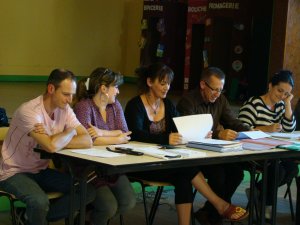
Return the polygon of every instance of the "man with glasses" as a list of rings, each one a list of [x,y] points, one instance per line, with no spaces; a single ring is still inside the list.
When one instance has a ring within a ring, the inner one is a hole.
[[[200,88],[191,91],[181,99],[178,102],[177,108],[181,115],[205,114],[210,113],[213,118],[212,138],[226,140],[235,140],[238,134],[237,131],[247,131],[251,128],[239,121],[232,111],[226,97],[222,94],[225,81],[225,75],[223,71],[215,67],[210,67],[203,70],[200,81]],[[208,180],[208,183],[215,192],[226,201],[231,202],[231,198],[237,188],[243,179],[243,168],[238,164],[220,164],[218,165],[206,166],[200,169]],[[206,202],[204,207],[196,212],[195,215],[196,219],[202,224],[218,225],[222,223],[222,219],[213,206],[208,202]]]

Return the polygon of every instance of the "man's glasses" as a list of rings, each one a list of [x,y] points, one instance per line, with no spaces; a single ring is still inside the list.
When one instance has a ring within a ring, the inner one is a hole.
[[[206,86],[213,92],[216,93],[222,94],[226,91],[225,90],[216,88],[217,89],[212,88],[206,81],[204,81]]]

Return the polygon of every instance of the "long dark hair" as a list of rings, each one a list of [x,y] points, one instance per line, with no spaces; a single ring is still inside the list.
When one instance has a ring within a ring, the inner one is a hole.
[[[135,70],[136,75],[138,75],[139,79],[139,88],[141,92],[142,93],[146,93],[149,91],[149,87],[147,84],[147,78],[150,78],[151,81],[153,81],[158,78],[159,81],[161,81],[167,78],[170,84],[172,82],[174,77],[174,73],[172,69],[166,65],[162,63],[155,63],[148,66],[146,66],[140,67]]]
[[[113,72],[112,70],[102,67],[98,67],[91,73],[89,77],[81,78],[83,79],[79,80],[78,85],[76,92],[76,102],[78,102],[82,99],[91,98],[98,92],[99,88],[101,85],[105,85],[106,87],[113,86],[117,86],[122,84],[123,82],[123,76],[119,73]]]

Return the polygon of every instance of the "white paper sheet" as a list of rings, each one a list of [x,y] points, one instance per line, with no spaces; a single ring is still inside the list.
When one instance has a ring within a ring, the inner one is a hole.
[[[289,133],[279,132],[276,132],[272,133],[268,133],[273,137],[279,138],[294,139],[298,139],[300,138],[300,134],[299,132],[295,133]]]
[[[195,150],[183,149],[179,149],[175,148],[177,149],[169,149],[168,152],[173,152],[171,153],[179,154],[184,158],[194,158],[205,157],[207,154],[204,152],[199,151]]]
[[[202,139],[196,142],[199,142],[199,144],[216,145],[225,145],[223,146],[231,145],[229,146],[234,145],[240,145],[240,142],[236,141],[218,140],[220,139]]]
[[[87,155],[92,156],[106,158],[110,158],[114,157],[125,156],[125,154],[116,153],[110,152],[106,150],[99,149],[95,149],[91,148],[93,149],[82,149],[70,150],[75,153]]]
[[[198,141],[205,138],[208,133],[212,128],[213,122],[211,114],[198,114],[196,115],[192,115],[173,118],[175,124],[179,133],[183,136],[184,143],[186,143],[189,141]]]
[[[175,153],[168,150],[162,150],[157,148],[159,147],[144,147],[140,149],[138,148],[137,147],[137,151],[143,152],[146,155],[158,158],[165,159],[169,159],[180,158],[183,157],[179,154],[181,153]]]
[[[261,138],[270,137],[270,135],[264,132],[260,131],[248,131],[244,132],[240,132],[238,133],[238,137],[236,138],[237,140],[250,138],[251,139],[256,139]]]

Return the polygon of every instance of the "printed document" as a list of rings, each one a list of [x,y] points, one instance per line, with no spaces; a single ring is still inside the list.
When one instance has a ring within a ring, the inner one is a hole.
[[[245,132],[240,132],[238,133],[238,137],[236,138],[237,140],[244,139],[249,139],[247,138],[254,139],[263,138],[270,137],[270,135],[264,132],[260,131],[247,131]]]
[[[125,156],[125,154],[115,153],[107,151],[108,150],[100,149],[93,148],[91,149],[77,149],[71,150],[72,152],[80,154],[84,154],[85,155],[98,157],[105,158],[110,158],[114,157]]]
[[[277,138],[292,139],[298,139],[300,138],[300,134],[299,132],[291,133],[278,132],[274,132],[272,133],[268,133],[273,137]]]
[[[204,139],[209,132],[212,128],[213,124],[213,120],[211,114],[199,114],[195,115],[192,115],[173,118],[175,124],[179,133],[183,136],[183,142],[186,143],[189,141],[198,141]]]

